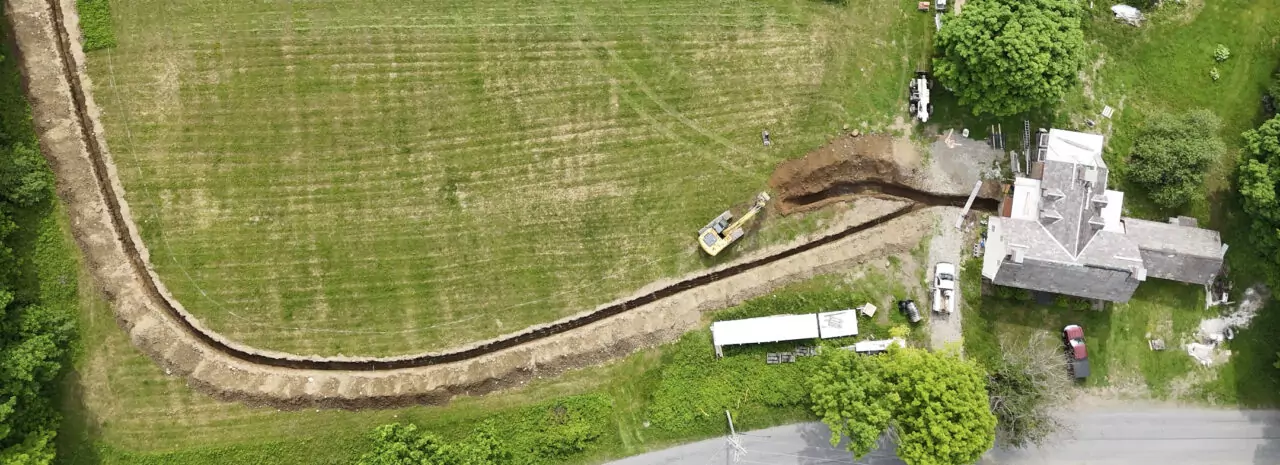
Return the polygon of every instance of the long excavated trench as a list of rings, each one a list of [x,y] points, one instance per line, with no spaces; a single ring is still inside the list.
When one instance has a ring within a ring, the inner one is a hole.
[[[558,347],[547,340],[563,334],[581,338],[579,329],[627,314],[639,332],[660,333],[666,341],[694,324],[684,312],[679,322],[653,322],[651,309],[679,305],[701,310],[717,303],[732,303],[733,297],[708,297],[699,293],[705,288],[836,243],[933,206],[962,206],[968,196],[925,192],[902,183],[879,180],[836,181],[816,192],[783,194],[782,204],[804,207],[853,196],[889,196],[910,201],[899,208],[862,223],[811,241],[667,285],[628,299],[546,325],[451,351],[397,357],[369,358],[305,356],[248,348],[205,328],[171,296],[149,264],[149,255],[132,221],[115,168],[107,151],[86,76],[72,0],[6,0],[8,19],[12,24],[42,149],[58,177],[58,193],[67,206],[74,234],[84,252],[87,267],[135,344],[171,373],[188,377],[191,384],[218,397],[285,407],[316,406],[363,408],[440,401],[458,393],[472,393],[502,388],[504,376],[529,377],[541,367],[563,366],[576,356],[587,362],[599,362],[601,347]],[[598,325],[592,329],[618,335],[615,344],[637,349],[639,335]],[[994,212],[998,201],[980,197],[972,208]],[[662,303],[675,295],[698,302]]]

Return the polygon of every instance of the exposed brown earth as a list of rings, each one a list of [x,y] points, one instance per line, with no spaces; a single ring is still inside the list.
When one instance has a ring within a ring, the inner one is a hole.
[[[600,363],[638,349],[670,341],[701,324],[701,312],[733,305],[792,281],[841,268],[873,256],[905,251],[918,244],[933,220],[924,203],[870,199],[857,200],[859,222],[834,234],[762,251],[684,279],[654,283],[625,299],[552,323],[446,352],[383,358],[317,357],[258,350],[225,338],[206,329],[171,296],[150,265],[150,255],[139,236],[104,139],[87,76],[73,0],[6,0],[8,19],[12,25],[42,150],[57,176],[57,193],[64,203],[87,268],[134,344],[172,375],[186,377],[190,385],[219,398],[287,408],[307,407],[370,408],[446,401],[454,395],[487,392],[571,368]]]

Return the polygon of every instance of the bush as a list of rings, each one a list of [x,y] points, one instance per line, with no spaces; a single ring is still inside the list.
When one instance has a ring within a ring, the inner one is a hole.
[[[1238,168],[1239,192],[1243,200],[1244,209],[1252,221],[1253,242],[1268,256],[1271,263],[1280,265],[1280,200],[1278,200],[1276,186],[1280,184],[1280,115],[1267,121],[1258,128],[1242,134],[1245,141],[1241,162]],[[1277,272],[1277,267],[1265,267],[1272,284],[1280,283],[1280,276]]]
[[[86,52],[114,47],[117,43],[112,26],[110,5],[108,0],[77,0],[76,6],[80,19],[80,25],[83,36],[83,48]]]
[[[612,414],[612,402],[605,395],[585,395],[560,399],[495,417],[479,425],[471,434],[459,441],[448,442],[433,434],[419,430],[416,425],[392,424],[379,426],[371,434],[375,450],[362,455],[359,465],[549,465],[563,463],[574,456],[590,450],[604,434]]]
[[[1226,152],[1226,146],[1218,135],[1221,125],[1221,120],[1208,110],[1194,110],[1180,115],[1159,113],[1151,117],[1137,135],[1131,156],[1131,162],[1127,174],[1132,181],[1148,190],[1149,196],[1154,203],[1165,209],[1176,209],[1193,200],[1203,199],[1205,195],[1203,184],[1204,174],[1216,160]]]
[[[724,410],[729,410],[739,422],[745,425],[784,410],[803,416],[808,400],[803,384],[813,359],[801,356],[796,363],[769,365],[765,363],[765,352],[793,350],[797,342],[779,344],[775,347],[765,346],[737,348],[719,360],[715,357],[709,332],[697,331],[684,336],[664,360],[663,367],[646,414],[654,427],[672,437],[718,433],[725,428]]]
[[[1273,74],[1272,80],[1267,89],[1267,94],[1277,101],[1280,101],[1280,73]]]
[[[1228,48],[1224,45],[1218,44],[1215,49],[1213,54],[1215,62],[1224,62],[1230,58],[1230,53]]]
[[[603,394],[595,394],[559,399],[522,410],[516,414],[500,416],[494,421],[494,429],[499,436],[507,439],[515,464],[557,464],[572,456],[588,451],[603,436],[612,415],[612,400]]]

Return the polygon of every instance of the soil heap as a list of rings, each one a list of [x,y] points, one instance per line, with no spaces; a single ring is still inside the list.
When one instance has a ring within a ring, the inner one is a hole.
[[[909,142],[902,143],[887,135],[864,135],[859,137],[843,136],[799,159],[788,160],[779,165],[769,179],[769,185],[778,196],[777,211],[784,215],[817,209],[834,202],[845,200],[854,195],[870,191],[878,193],[876,186],[888,184],[909,186],[919,163],[919,157]]]

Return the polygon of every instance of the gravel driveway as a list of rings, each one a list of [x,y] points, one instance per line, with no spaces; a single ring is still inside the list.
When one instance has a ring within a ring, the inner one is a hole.
[[[965,247],[964,233],[954,227],[955,221],[960,214],[961,208],[950,207],[935,209],[934,233],[929,243],[926,276],[928,284],[926,290],[929,294],[930,302],[924,306],[932,309],[932,286],[934,266],[940,262],[945,262],[960,265]],[[950,344],[958,344],[962,343],[961,332],[961,314],[958,309],[954,314],[932,313],[929,320],[931,349],[938,350]],[[955,299],[961,299],[960,290],[956,290]]]

